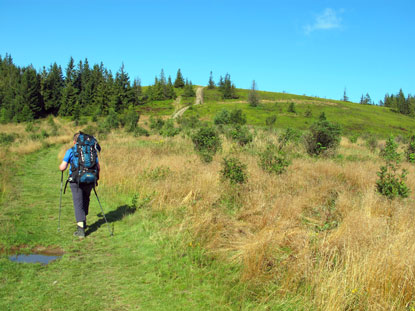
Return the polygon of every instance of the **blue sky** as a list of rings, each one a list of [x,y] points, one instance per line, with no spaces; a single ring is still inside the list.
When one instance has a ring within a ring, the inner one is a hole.
[[[377,102],[387,93],[397,93],[401,87],[405,94],[415,94],[415,1],[364,1],[294,0],[290,1],[238,0],[199,1],[119,0],[50,1],[34,0],[0,0],[0,55],[11,54],[16,64],[23,67],[32,64],[37,70],[56,61],[65,68],[71,55],[77,61],[87,58],[90,64],[101,62],[115,73],[123,62],[131,79],[140,78],[144,86],[150,84],[163,67],[166,74],[175,77],[178,68],[195,84],[206,85],[211,70],[217,82],[220,75],[230,74],[237,87],[250,88],[253,79],[260,90],[275,91],[340,99],[345,87],[351,100],[359,101],[361,95],[368,93]]]

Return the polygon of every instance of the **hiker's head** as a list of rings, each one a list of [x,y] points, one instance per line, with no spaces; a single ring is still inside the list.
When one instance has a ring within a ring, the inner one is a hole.
[[[74,145],[77,141],[78,137],[80,133],[78,132],[79,133],[75,133],[73,137],[73,139]]]

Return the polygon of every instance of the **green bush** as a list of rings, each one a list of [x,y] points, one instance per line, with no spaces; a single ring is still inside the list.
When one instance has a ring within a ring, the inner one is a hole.
[[[164,120],[159,117],[155,118],[155,119],[151,116],[149,120],[150,122],[150,129],[160,131],[164,124]]]
[[[386,166],[381,166],[380,171],[376,174],[380,177],[376,182],[376,188],[379,193],[385,196],[389,199],[393,199],[398,196],[404,198],[408,197],[410,192],[409,188],[405,184],[407,172],[404,168],[399,176],[396,172],[396,168],[392,168],[391,166],[385,165]]]
[[[313,124],[310,128],[309,133],[305,138],[306,149],[309,154],[312,155],[318,156],[322,154],[328,154],[328,152],[335,152],[340,143],[341,135],[341,130],[339,125],[332,123],[325,119],[325,115],[321,115],[319,120]]]
[[[212,161],[213,157],[216,153],[221,147],[221,141],[219,135],[214,128],[210,127],[202,127],[192,136],[192,140],[194,144],[194,147],[196,151],[201,157],[203,161],[207,163]]]
[[[350,142],[353,143],[357,143],[358,137],[359,139],[359,134],[354,134],[348,137]]]
[[[399,175],[399,164],[401,160],[401,155],[397,152],[398,144],[395,142],[393,137],[391,136],[387,141],[384,149],[381,151],[380,155],[385,159],[386,163],[385,165],[380,167],[380,171],[376,174],[380,177],[376,182],[376,190],[381,194],[385,196],[389,199],[393,199],[398,196],[403,198],[408,197],[410,192],[409,188],[405,184],[407,173],[406,169],[402,169],[401,173]]]
[[[89,125],[87,127],[82,130],[82,132],[90,135],[95,136],[99,133],[99,128],[97,126]]]
[[[150,136],[149,132],[145,129],[139,126],[137,126],[134,131],[134,136],[137,137],[142,136],[146,136],[146,137]]]
[[[25,128],[25,131],[29,133],[33,133],[37,132],[40,128],[39,126],[34,126],[36,125],[32,122],[28,122]]]
[[[265,171],[269,173],[274,173],[278,175],[283,173],[291,163],[283,152],[273,144],[268,144],[266,150],[259,154],[259,164],[261,168]]]
[[[241,109],[233,109],[233,110],[229,112],[228,110],[224,109],[223,109],[217,113],[214,118],[214,122],[216,125],[237,124],[242,125],[246,124],[246,116],[242,111]]]
[[[214,124],[219,125],[230,124],[230,114],[228,110],[224,109],[223,109],[217,113],[214,118]]]
[[[287,128],[278,138],[279,145],[279,149],[281,149],[285,147],[289,142],[293,142],[296,143],[300,140],[301,136],[301,132],[297,130],[291,128]]]
[[[134,109],[132,105],[124,112],[123,117],[123,125],[125,128],[127,132],[134,132],[138,124],[140,117],[139,113]]]
[[[175,128],[173,119],[170,119],[165,122],[164,123],[163,127],[160,129],[159,134],[165,137],[173,137],[179,133],[180,131],[180,129],[179,128]]]
[[[296,110],[294,102],[291,102],[289,105],[288,109],[286,110],[290,113],[296,113]]]
[[[105,120],[105,124],[104,128],[109,130],[107,131],[110,131],[111,129],[115,129],[118,128],[120,123],[119,120],[118,116],[114,109],[110,108],[109,113]]]
[[[242,125],[246,124],[247,120],[246,121],[246,116],[242,111],[241,109],[233,109],[230,113],[230,124],[237,124]]]
[[[405,152],[406,160],[411,163],[415,163],[415,135],[414,135],[410,137],[410,140],[408,144],[407,148]]]
[[[17,134],[13,133],[8,134],[6,133],[0,133],[0,144],[3,145],[8,145],[14,142],[18,136]]]
[[[227,157],[223,159],[223,167],[221,171],[223,181],[224,180],[228,180],[232,184],[241,184],[246,182],[247,180],[247,175],[246,170],[247,166],[241,162],[238,158],[231,157]]]
[[[312,111],[310,107],[307,107],[306,112],[305,110],[304,116],[307,118],[311,118],[312,116]]]
[[[401,155],[397,152],[398,146],[398,145],[395,141],[393,136],[390,136],[386,142],[385,148],[381,150],[380,155],[383,158],[388,162],[390,162],[399,163],[401,159]]]
[[[372,134],[368,134],[370,135],[365,136],[365,143],[367,147],[371,152],[375,152],[378,146],[378,141],[376,137]]]
[[[250,132],[248,128],[244,126],[237,125],[231,129],[229,133],[229,135],[233,141],[236,141],[239,145],[244,146],[249,143],[253,141],[253,136]]]
[[[266,126],[271,127],[276,123],[277,117],[276,115],[270,115],[272,116],[268,116],[265,121],[266,125]]]
[[[182,116],[178,118],[177,117],[177,122],[181,127],[186,128],[195,128],[199,127],[201,123],[197,116],[191,115],[193,116],[186,117]]]

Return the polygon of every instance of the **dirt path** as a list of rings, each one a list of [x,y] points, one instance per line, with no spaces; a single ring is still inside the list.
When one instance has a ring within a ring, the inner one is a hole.
[[[198,105],[203,104],[203,88],[205,87],[198,87],[198,89],[196,91],[196,97],[194,105]],[[183,113],[191,106],[185,106],[173,114],[172,118],[174,119],[179,117],[183,115]]]

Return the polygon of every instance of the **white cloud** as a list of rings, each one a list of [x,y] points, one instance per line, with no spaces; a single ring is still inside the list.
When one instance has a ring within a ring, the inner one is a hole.
[[[321,14],[317,15],[313,24],[311,25],[306,25],[304,28],[305,34],[309,34],[314,31],[319,30],[327,30],[339,28],[341,27],[342,18],[338,14],[343,12],[341,11],[337,12],[334,10],[330,8],[326,8]]]

